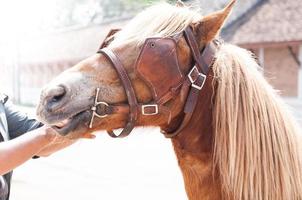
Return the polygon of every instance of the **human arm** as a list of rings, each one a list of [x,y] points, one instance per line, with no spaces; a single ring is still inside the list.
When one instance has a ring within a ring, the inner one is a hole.
[[[42,126],[44,125],[33,118],[32,118],[22,112],[11,103],[7,102],[5,105],[5,110],[7,118],[8,128],[9,133],[11,139],[14,139],[27,132],[29,132]],[[56,136],[51,143],[45,146],[40,151],[35,154],[35,156],[41,156],[43,157],[48,156],[55,152],[67,147],[71,145],[77,141],[77,139],[71,139],[67,137],[59,136],[61,135],[56,134]],[[82,138],[93,138],[96,136],[89,134],[85,134],[80,136]]]
[[[45,126],[32,131],[30,133],[24,134],[12,140],[0,143],[0,175],[6,174],[22,164],[31,158],[39,152],[46,146],[53,142],[55,138],[57,133],[52,129]]]
[[[79,140],[77,139],[70,139],[66,137],[61,136],[57,134],[53,142],[46,146],[37,153],[36,156],[42,157],[46,157],[69,146],[73,144]],[[95,135],[91,134],[85,134],[81,136],[81,138],[90,139],[94,139],[95,137]]]

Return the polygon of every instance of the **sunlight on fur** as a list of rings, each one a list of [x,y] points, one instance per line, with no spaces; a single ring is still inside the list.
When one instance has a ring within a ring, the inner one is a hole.
[[[174,34],[182,31],[189,25],[193,22],[200,20],[202,17],[200,13],[191,9],[193,8],[185,7],[179,7],[173,6],[167,3],[159,3],[148,8],[144,11],[139,14],[126,25],[121,32],[117,33],[115,39],[109,46],[116,46],[122,43],[127,43],[133,41],[139,45],[143,44],[146,38],[151,37],[161,37],[170,36]]]
[[[298,127],[279,96],[274,90],[266,81],[258,70],[259,66],[255,61],[253,57],[248,51],[232,45],[224,44],[218,53],[216,61],[213,67],[215,78],[214,85],[216,89],[214,111],[214,124],[215,134],[214,161],[219,170],[224,192],[230,199],[277,200],[287,200],[302,199],[302,184],[301,163],[297,141],[298,141]]]

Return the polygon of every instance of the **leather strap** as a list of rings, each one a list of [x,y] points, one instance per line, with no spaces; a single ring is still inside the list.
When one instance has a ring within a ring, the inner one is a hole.
[[[197,69],[202,71],[205,76],[208,72],[211,65],[212,65],[213,59],[217,50],[216,46],[211,42],[207,45],[203,51],[203,55],[201,56],[196,40],[192,31],[191,27],[189,27],[184,30],[186,40],[188,43],[192,53]],[[191,86],[184,108],[185,115],[181,123],[177,129],[171,132],[162,131],[167,138],[171,138],[174,137],[182,131],[189,123],[196,107],[200,91],[201,90]],[[203,85],[205,81],[204,76],[200,75],[200,71],[196,73],[195,70],[189,73],[188,77],[192,75],[193,77],[195,76],[194,80],[194,84],[199,85]],[[192,82],[188,78],[184,83],[184,87],[189,87]]]
[[[116,105],[112,105],[99,104],[96,108],[96,114],[100,116],[106,116],[114,114],[128,114],[130,113],[130,109],[129,105],[124,104]],[[157,105],[155,102],[154,104],[150,103],[151,104],[138,104],[138,106],[137,108],[139,113],[145,113],[145,115],[154,115],[155,112],[156,114],[155,106],[159,107],[157,108],[159,112],[165,114],[169,114],[167,111],[167,107],[163,105]]]
[[[122,83],[126,93],[130,110],[129,117],[128,121],[125,127],[119,135],[115,135],[112,130],[107,131],[110,136],[115,137],[124,137],[130,134],[130,133],[133,129],[134,128],[138,113],[137,111],[138,105],[135,93],[131,82],[129,77],[128,76],[126,71],[123,67],[123,65],[117,55],[113,53],[114,52],[107,48],[103,48],[98,51],[98,53],[101,53],[109,60],[116,70]]]
[[[112,36],[116,33],[120,31],[120,29],[111,29],[108,33],[100,46],[99,50],[100,49],[104,49],[103,48],[107,47],[114,38]]]
[[[189,25],[184,31],[185,34],[184,35],[187,42],[188,43],[192,53],[196,66],[200,72],[201,72],[206,75],[208,73],[209,67],[202,57],[199,49],[198,44],[194,35],[191,27]]]

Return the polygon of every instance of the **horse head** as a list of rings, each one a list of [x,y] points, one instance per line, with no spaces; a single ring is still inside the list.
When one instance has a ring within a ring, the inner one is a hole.
[[[37,110],[37,114],[44,123],[54,125],[58,132],[64,135],[71,133],[76,134],[98,130],[106,130],[113,136],[112,130],[125,127],[125,131],[121,136],[129,134],[134,126],[159,126],[163,130],[170,132],[177,129],[183,117],[183,109],[187,100],[189,91],[189,85],[185,83],[187,78],[193,86],[204,84],[208,70],[194,68],[195,63],[199,61],[197,57],[217,35],[234,4],[233,0],[225,9],[203,17],[196,12],[193,12],[179,2],[174,6],[167,4],[161,4],[150,8],[137,15],[123,30],[111,32],[101,46],[100,50],[95,54],[62,73],[44,88],[41,94],[40,103]],[[193,83],[196,76],[203,78],[202,83]],[[203,90],[209,90],[205,86]],[[202,73],[204,77],[198,76]]]

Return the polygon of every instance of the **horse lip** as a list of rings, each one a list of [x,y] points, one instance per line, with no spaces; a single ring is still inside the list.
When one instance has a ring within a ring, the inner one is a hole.
[[[69,118],[70,119],[66,119],[54,125],[57,126],[55,127],[61,128],[68,124],[69,123],[71,119]]]
[[[60,110],[56,112],[50,112],[46,109],[41,106],[42,107],[38,107],[37,111],[37,115],[40,121],[43,123],[50,125],[56,125],[65,120],[73,117],[78,114],[87,110],[87,111],[90,110],[91,106],[90,104],[88,105],[78,107],[69,105],[68,107],[63,108]]]
[[[76,129],[80,124],[80,123],[84,121],[85,122],[90,123],[87,120],[91,114],[90,113],[90,112],[86,110],[78,113],[72,117],[67,120],[69,120],[67,124],[66,124],[62,127],[60,127],[53,125],[52,128],[57,131],[60,135],[64,136],[68,135],[68,134]],[[87,126],[88,128],[88,123]]]
[[[59,133],[60,135],[65,136],[69,134],[69,132],[73,131],[78,127],[86,127],[88,128],[92,113],[91,110],[91,106],[92,108],[94,102],[92,98],[87,102],[86,101],[84,106],[82,101],[82,106],[77,106],[77,108],[76,108],[70,104],[67,104],[68,106],[56,113],[50,112],[46,109],[42,107],[38,107],[37,111],[37,115],[39,119],[41,122],[49,125]],[[63,126],[61,127],[55,125],[61,124],[59,123],[65,120],[69,120],[69,122]]]

